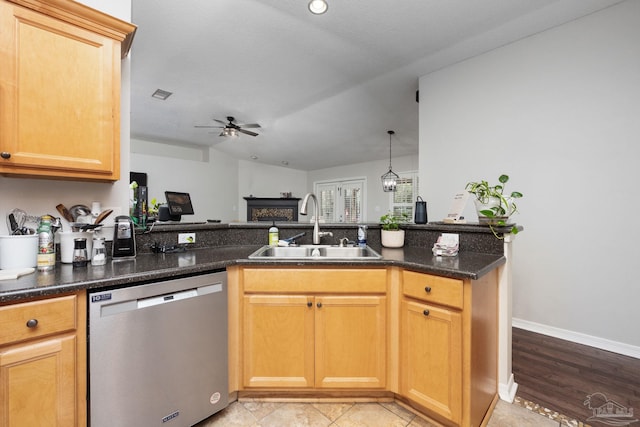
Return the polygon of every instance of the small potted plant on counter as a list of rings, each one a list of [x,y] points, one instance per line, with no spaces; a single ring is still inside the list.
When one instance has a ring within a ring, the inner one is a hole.
[[[523,194],[517,191],[513,191],[505,195],[504,191],[505,185],[509,179],[508,175],[502,174],[498,179],[499,183],[495,185],[490,185],[487,181],[483,180],[475,182],[467,182],[465,189],[476,197],[474,201],[480,224],[486,224],[490,226],[493,233],[496,234],[492,226],[506,226],[511,215],[517,212],[516,199],[523,197]],[[518,231],[515,225],[511,229],[511,233],[517,233]]]
[[[382,226],[381,235],[381,242],[384,247],[393,248],[398,248],[403,247],[404,243],[405,231],[399,228],[400,223],[405,223],[408,219],[408,215],[405,213],[399,215],[395,215],[391,213],[387,213],[379,218]]]

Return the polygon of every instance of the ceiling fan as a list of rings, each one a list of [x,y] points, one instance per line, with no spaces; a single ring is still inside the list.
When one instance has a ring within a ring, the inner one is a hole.
[[[239,124],[235,123],[235,118],[231,116],[226,117],[228,124],[221,120],[216,119],[212,119],[224,126],[211,126],[197,125],[193,127],[198,128],[220,128],[223,130],[219,136],[238,136],[238,132],[246,134],[252,136],[258,136],[258,133],[246,130],[246,128],[258,128],[262,127],[258,124]]]

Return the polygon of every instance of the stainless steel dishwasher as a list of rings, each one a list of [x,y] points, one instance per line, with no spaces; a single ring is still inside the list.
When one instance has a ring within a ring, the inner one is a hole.
[[[89,419],[91,427],[172,426],[191,426],[228,405],[227,292],[226,271],[118,289],[89,293]]]

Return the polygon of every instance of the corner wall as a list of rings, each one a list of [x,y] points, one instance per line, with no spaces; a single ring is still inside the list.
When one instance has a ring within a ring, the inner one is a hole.
[[[513,316],[527,324],[547,325],[550,331],[561,330],[640,350],[640,335],[630,326],[640,324],[640,312],[636,308],[640,293],[635,269],[640,229],[632,223],[640,204],[637,196],[640,123],[640,58],[637,41],[640,37],[640,2],[627,1],[601,11],[424,76],[420,80],[420,141],[419,166],[422,192],[430,207],[430,221],[446,217],[454,194],[464,188],[466,182],[479,179],[495,180],[503,172],[512,177],[506,189],[521,191],[525,196],[519,204],[521,212],[513,218],[526,229],[513,242]],[[464,215],[473,221],[477,219],[470,200]]]

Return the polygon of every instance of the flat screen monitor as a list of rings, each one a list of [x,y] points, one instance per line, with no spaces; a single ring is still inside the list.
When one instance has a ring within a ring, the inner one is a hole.
[[[178,217],[178,218],[182,215],[193,215],[194,212],[189,193],[177,192],[169,191],[165,191],[165,193],[168,209],[169,207],[169,214],[173,217]]]

